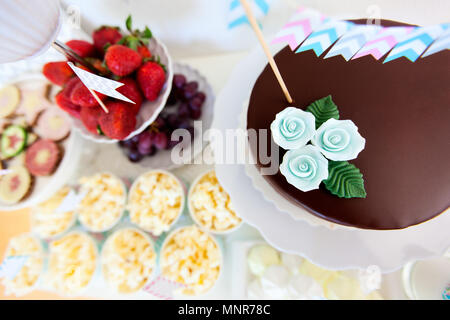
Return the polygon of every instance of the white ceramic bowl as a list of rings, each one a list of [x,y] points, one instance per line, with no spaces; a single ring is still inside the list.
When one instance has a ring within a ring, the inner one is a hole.
[[[157,117],[164,107],[171,90],[173,75],[172,61],[167,49],[163,43],[153,37],[150,42],[148,47],[154,56],[159,56],[161,63],[166,66],[166,80],[164,86],[156,100],[151,102],[147,100],[144,101],[137,116],[137,122],[135,130],[127,136],[125,140],[130,138],[138,134],[148,127]],[[74,125],[76,130],[86,139],[99,143],[114,143],[119,140],[111,139],[105,136],[96,135],[88,131],[79,119],[74,119]]]
[[[224,256],[224,252],[223,248],[216,238],[211,234],[200,229],[208,235],[214,242],[220,253],[220,266],[219,273],[214,283],[208,290],[197,295],[192,295],[176,294],[176,296],[179,296],[184,299],[197,297],[198,298],[205,295],[210,292],[216,287],[223,275],[224,262],[223,260]],[[175,234],[180,231],[193,225],[189,225],[187,226],[183,226],[176,228],[170,232],[164,240],[159,254],[159,265],[160,267],[163,258],[162,255],[167,244],[173,236]],[[162,277],[164,275],[161,273]],[[197,227],[199,226],[194,225]]]
[[[32,187],[31,193],[23,200],[15,204],[7,204],[0,201],[0,210],[16,210],[32,206],[46,200],[66,184],[76,174],[80,158],[82,154],[83,140],[72,128],[70,135],[61,143],[64,149],[63,156],[57,168],[53,174],[47,177],[38,177],[34,179],[34,184]],[[48,82],[43,75],[34,73],[24,74],[17,77],[9,83],[2,83],[1,86],[8,84],[15,84],[15,85],[26,82],[41,81]]]
[[[100,233],[105,232],[110,230],[116,226],[122,218],[126,209],[127,197],[127,189],[125,184],[124,181],[115,175],[109,172],[101,172],[96,174],[107,174],[113,177],[118,180],[121,184],[124,195],[123,197],[122,208],[119,216],[109,225],[101,229],[95,229],[84,222],[81,217],[82,217],[79,212],[79,208],[75,208],[76,215],[78,218],[78,220],[82,226],[90,232],[95,233]],[[105,214],[109,214],[106,211]]]
[[[133,294],[137,292],[146,286],[154,278],[157,267],[157,254],[155,248],[154,243],[150,236],[146,233],[139,229],[134,227],[121,227],[116,230],[110,235],[108,237],[102,247],[101,255],[100,260],[102,275],[104,281],[113,291],[117,289],[110,285],[108,280],[103,273],[105,249],[109,244],[112,241],[113,237],[117,235],[117,233],[127,230],[134,231],[143,236],[150,244],[155,254],[155,263],[152,272],[148,278],[147,282],[142,285],[138,290],[131,292],[116,292],[125,295]]]
[[[158,170],[154,170],[148,171],[139,176],[133,183],[128,194],[128,205],[130,202],[130,198],[133,193],[136,186],[142,179],[145,179],[145,176],[151,173],[161,173],[169,176],[175,179],[179,184],[182,190],[182,198],[181,202],[180,209],[177,215],[173,220],[168,226],[168,230],[178,221],[184,210],[186,201],[186,190],[184,185],[178,177],[168,171],[164,170],[156,169]],[[142,226],[132,221],[131,218],[132,213],[130,209],[128,209],[131,223],[145,231],[153,234],[154,230],[149,229]]]
[[[228,234],[235,231],[241,226],[243,221],[242,221],[231,228],[222,231],[209,228],[208,228],[201,223],[197,218],[196,213],[195,215],[195,210],[192,206],[191,201],[191,197],[193,193],[193,191],[198,182],[206,175],[212,172],[216,172],[215,171],[214,169],[206,172],[198,176],[191,185],[189,189],[188,196],[188,207],[190,215],[193,221],[204,231],[219,235],[223,235]]]

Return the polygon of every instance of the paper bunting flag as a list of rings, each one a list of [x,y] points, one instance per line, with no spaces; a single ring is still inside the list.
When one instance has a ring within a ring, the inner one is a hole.
[[[391,50],[403,37],[414,29],[414,27],[386,27],[376,34],[375,37],[368,41],[355,55],[352,59],[356,59],[364,56],[371,55],[377,60],[378,60]]]
[[[341,37],[333,46],[324,58],[329,58],[335,56],[341,55],[347,62],[366,44],[368,40],[372,39],[376,34],[382,27],[374,25],[355,25],[352,29]]]
[[[442,25],[433,25],[435,26],[424,27],[420,27],[415,29],[400,41],[392,50],[384,61],[383,63],[389,62],[399,58],[404,57],[408,59],[412,62],[415,62],[431,43],[441,35],[446,28]]]
[[[449,50],[450,48],[450,24],[448,24],[444,26],[445,30],[437,40],[433,43],[431,45],[425,52],[422,56],[422,58],[444,50]]]
[[[124,85],[123,83],[99,76],[75,66],[72,62],[68,62],[68,64],[83,83],[87,88],[111,97],[134,104],[135,102],[127,98],[127,97],[116,91],[116,89]]]
[[[328,48],[334,43],[344,34],[352,28],[354,24],[350,22],[331,19],[328,19],[323,22],[323,24],[316,29],[303,43],[297,50],[296,53],[313,50],[318,57]]]
[[[6,278],[10,280],[13,280],[17,275],[20,271],[26,262],[28,258],[28,256],[10,256],[5,258],[5,259],[0,266],[0,278]]]
[[[228,29],[234,28],[243,24],[250,24],[245,13],[244,9],[241,4],[239,0],[230,0]],[[268,0],[249,0],[252,11],[255,15],[256,19],[259,19],[267,15],[269,11],[269,7]]]
[[[283,43],[288,43],[292,51],[302,42],[325,20],[325,16],[316,10],[300,7],[291,18],[287,24],[280,30],[270,44]]]
[[[161,299],[170,300],[174,299],[174,292],[176,289],[186,287],[185,285],[177,282],[172,281],[160,275],[158,275],[152,282],[143,288],[144,291]]]

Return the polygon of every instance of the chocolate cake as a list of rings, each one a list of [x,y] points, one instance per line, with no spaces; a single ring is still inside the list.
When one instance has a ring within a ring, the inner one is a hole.
[[[305,110],[310,103],[330,94],[339,109],[341,119],[351,119],[358,127],[361,134],[366,140],[365,148],[355,160],[348,161],[358,167],[363,175],[367,197],[347,199],[332,195],[323,185],[317,190],[303,192],[288,183],[282,173],[264,176],[268,183],[279,193],[293,203],[306,209],[312,214],[335,223],[366,229],[399,229],[418,224],[426,221],[446,211],[450,205],[450,52],[446,50],[412,62],[403,57],[387,63],[368,56],[346,62],[341,56],[324,59],[327,51],[318,58],[312,50],[297,54],[287,46],[274,57],[294,101],[291,105]],[[270,133],[270,125],[278,113],[290,105],[285,99],[271,68],[267,65],[255,83],[250,99],[247,120],[247,129],[265,129]],[[259,160],[256,145],[251,145],[251,152],[257,160],[257,167],[263,166]],[[396,26],[405,24],[389,21],[382,21],[382,26]],[[280,148],[280,163],[285,152]],[[362,20],[355,23],[366,23]]]

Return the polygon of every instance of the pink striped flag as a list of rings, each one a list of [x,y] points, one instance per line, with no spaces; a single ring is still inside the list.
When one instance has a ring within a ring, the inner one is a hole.
[[[285,43],[289,44],[290,48],[294,51],[296,47],[308,37],[326,18],[324,15],[315,10],[307,8],[300,7],[291,18],[287,24],[280,30],[270,44]]]

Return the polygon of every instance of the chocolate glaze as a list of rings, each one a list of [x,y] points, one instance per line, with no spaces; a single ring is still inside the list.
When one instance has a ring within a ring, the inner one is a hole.
[[[346,62],[341,56],[324,59],[315,55],[312,51],[296,54],[287,46],[274,57],[294,101],[293,105],[305,109],[311,102],[331,94],[340,111],[340,119],[350,119],[357,125],[362,136],[366,138],[366,147],[352,163],[360,169],[364,176],[367,199],[345,199],[332,195],[321,184],[321,189],[308,192],[303,192],[290,185],[280,173],[264,177],[278,192],[295,204],[302,206],[315,215],[336,223],[362,228],[375,229],[400,229],[426,221],[445,211],[450,205],[450,52],[446,50],[414,62],[401,58],[385,64],[369,56]],[[277,113],[289,106],[268,64],[255,83],[251,96],[248,112],[248,128],[270,130],[270,125]],[[384,26],[403,25],[393,21],[381,21]],[[252,153],[257,156],[256,145],[251,145]],[[280,163],[285,151],[280,150]]]

